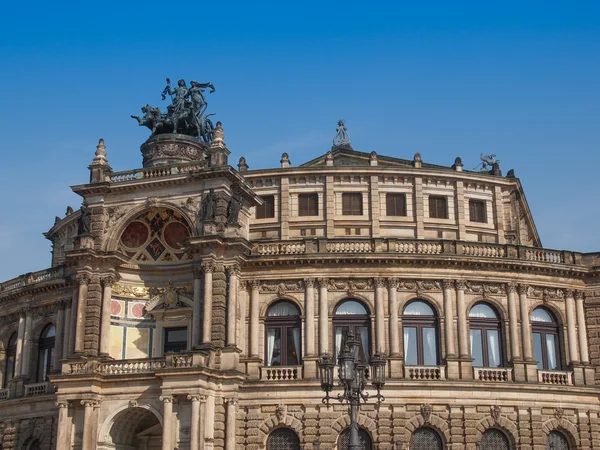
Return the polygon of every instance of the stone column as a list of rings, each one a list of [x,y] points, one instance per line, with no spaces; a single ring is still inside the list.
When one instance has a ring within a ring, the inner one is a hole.
[[[444,310],[445,329],[446,351],[446,358],[455,358],[456,356],[454,330],[453,310],[452,303],[453,303],[452,292],[454,289],[454,280],[443,280],[443,288]]]
[[[229,285],[227,301],[227,335],[226,344],[233,347],[236,345],[237,307],[237,298],[238,276],[240,270],[239,266],[236,265],[227,267],[228,277],[228,287]]]
[[[83,427],[82,450],[95,450],[96,448],[95,430],[96,430],[94,414],[94,409],[99,406],[99,402],[95,400],[87,399],[81,401],[81,405],[84,406],[84,422]]]
[[[199,438],[199,450],[204,450],[205,446],[206,428],[207,406],[207,395],[199,395],[200,407],[200,415]]]
[[[236,450],[236,410],[237,398],[231,398],[226,400],[226,423],[225,446],[225,450]]]
[[[67,302],[66,303],[64,315],[64,331],[63,340],[62,357],[63,359],[69,357],[70,355],[69,353],[71,348],[70,344],[71,340],[71,322],[72,312],[71,303]]]
[[[319,290],[319,354],[328,353],[329,349],[328,336],[328,288],[327,290],[328,282],[328,278],[318,278]]]
[[[579,358],[577,344],[576,316],[575,311],[575,303],[572,289],[567,289],[565,292],[565,303],[566,311],[567,331],[569,355],[568,364],[575,365],[579,364]]]
[[[24,339],[25,329],[26,313],[24,309],[19,312],[19,317],[17,337],[16,347],[15,366],[14,377],[18,376],[22,373],[23,357],[23,353]]]
[[[203,423],[204,429],[205,449],[212,449],[214,440],[215,413],[215,397],[208,394],[206,402],[205,413]]]
[[[530,323],[528,301],[527,296],[528,286],[520,284],[518,287],[521,316],[521,330],[522,334],[523,356],[526,361],[533,361],[532,345],[531,328]]]
[[[81,273],[77,275],[77,281],[79,286],[77,300],[77,313],[75,335],[74,353],[78,356],[82,356],[84,354],[85,346],[85,336],[86,314],[86,306],[88,289],[89,275]]]
[[[398,317],[399,315],[397,298],[398,280],[397,278],[388,278],[388,292],[389,314],[389,330],[390,352],[390,356],[396,356],[400,353],[399,338],[399,328]]]
[[[204,306],[203,329],[203,334],[202,339],[204,344],[210,344],[212,341],[212,290],[213,280],[212,273],[214,269],[214,264],[210,263],[204,263],[202,267],[204,275]]]
[[[314,312],[315,314],[314,291],[314,278],[304,278],[305,296],[305,331],[304,335],[305,343],[305,356],[311,357],[315,355],[315,344],[314,340],[315,334]]]
[[[193,272],[194,280],[194,298],[193,296],[194,304],[192,314],[192,348],[199,345],[202,339],[201,330],[202,330],[202,326],[200,318],[202,314],[201,308],[202,306],[202,269],[195,268]]]
[[[23,342],[23,360],[21,370],[21,376],[25,378],[29,377],[29,372],[31,364],[32,335],[32,312],[31,308],[26,308],[25,326]]]
[[[199,450],[200,435],[199,431],[200,419],[200,395],[195,394],[193,395],[188,395],[187,399],[191,401],[191,405],[190,434],[190,450]]]
[[[470,342],[468,330],[466,307],[464,293],[466,289],[466,281],[462,280],[456,280],[456,287],[457,312],[458,320],[458,330],[459,352],[460,359],[466,359],[470,358]]]
[[[521,360],[521,355],[518,336],[518,311],[516,299],[517,285],[514,283],[508,283],[506,286],[508,300],[509,320],[509,328],[512,360]]]
[[[69,325],[69,332],[68,351],[66,356],[72,356],[74,352],[77,328],[78,307],[79,285],[78,281],[76,280],[73,285],[72,299],[71,304],[71,317]]]
[[[589,354],[587,336],[587,328],[585,316],[584,305],[584,292],[579,290],[575,291],[576,308],[578,328],[579,345],[580,353],[580,357],[581,363],[585,365],[589,364]]]
[[[65,328],[65,302],[60,300],[57,304],[58,309],[57,314],[56,328],[55,347],[55,356],[54,371],[60,371],[61,367],[61,361],[63,358],[63,348]]]
[[[249,341],[250,345],[250,356],[254,357],[258,357],[259,326],[259,296],[260,280],[252,280],[251,285],[250,317],[250,337]]]
[[[384,300],[384,294],[385,280],[382,278],[374,278],[375,292],[375,311],[376,345],[375,351],[378,352],[386,353],[385,340],[385,323]]]
[[[169,395],[164,395],[159,397],[159,399],[163,404],[163,425],[162,446],[162,450],[173,450],[172,437],[172,425],[173,419],[172,415],[173,405],[173,396]]]
[[[71,444],[70,439],[70,430],[71,424],[69,418],[68,411],[69,405],[68,401],[60,401],[55,403],[59,409],[58,422],[57,426],[56,449],[69,449]]]
[[[238,299],[240,306],[239,329],[239,341],[243,356],[244,355],[248,355],[247,344],[248,346],[247,337],[247,302],[247,282],[244,280],[239,280],[238,293]]]
[[[110,351],[110,328],[111,314],[112,292],[112,288],[115,281],[115,275],[107,275],[100,280],[103,287],[101,319],[100,350],[100,356],[108,357]]]

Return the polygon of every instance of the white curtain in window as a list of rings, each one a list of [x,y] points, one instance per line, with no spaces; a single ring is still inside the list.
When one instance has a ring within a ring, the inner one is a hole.
[[[295,363],[299,365],[300,345],[300,331],[298,328],[294,328],[293,330],[292,328],[292,333],[294,345],[294,352],[296,355],[296,359]]]
[[[548,369],[553,370],[557,368],[557,355],[555,341],[555,336],[551,334],[545,334],[546,340],[547,351]]]
[[[337,359],[338,355],[339,356],[342,349],[343,333],[343,327],[336,327],[335,334],[335,358]]]
[[[488,359],[489,367],[500,367],[499,349],[499,345],[498,332],[494,330],[488,330],[487,334],[488,344]]]
[[[437,365],[437,353],[436,342],[435,329],[431,328],[423,328],[423,361],[424,365]]]
[[[367,363],[370,359],[370,354],[369,343],[368,328],[364,327],[360,329],[360,335],[362,347],[365,357]]]
[[[408,357],[409,350],[409,346],[413,343],[410,342],[410,335],[409,330],[408,328],[404,328],[404,351],[405,359],[409,358]]]
[[[268,329],[267,332],[267,366],[271,366],[273,361],[273,357],[275,346],[276,334],[278,330],[276,329]]]

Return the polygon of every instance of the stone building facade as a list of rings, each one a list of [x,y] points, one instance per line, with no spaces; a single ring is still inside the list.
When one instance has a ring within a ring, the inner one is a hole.
[[[219,124],[209,147],[181,135],[161,135],[143,144],[144,168],[115,173],[108,164],[104,142],[100,141],[90,168],[90,182],[72,187],[85,201],[84,207],[58,219],[45,236],[54,243],[51,268],[0,283],[0,441],[2,449],[108,449],[219,450],[342,449],[349,420],[347,405],[323,405],[316,363],[322,353],[337,354],[352,327],[360,341],[361,357],[367,360],[378,350],[387,355],[385,402],[361,404],[358,419],[364,448],[388,449],[600,449],[600,405],[597,385],[600,360],[600,296],[599,255],[542,248],[520,181],[512,173],[465,171],[459,157],[451,167],[426,164],[418,154],[411,160],[355,151],[346,143],[301,166],[293,166],[285,153],[278,168],[251,171],[242,157],[236,170],[228,164],[229,153]]]

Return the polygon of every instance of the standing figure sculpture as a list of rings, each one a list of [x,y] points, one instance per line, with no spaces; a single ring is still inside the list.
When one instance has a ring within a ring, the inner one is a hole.
[[[90,209],[84,200],[80,209],[80,216],[78,220],[78,235],[85,235],[91,233],[91,213]]]
[[[338,125],[336,129],[336,135],[333,141],[333,145],[335,146],[350,145],[350,138],[347,132],[347,128],[344,120],[339,120]]]
[[[200,215],[202,221],[209,221],[214,220],[215,216],[216,204],[216,196],[213,189],[211,189],[201,202]]]

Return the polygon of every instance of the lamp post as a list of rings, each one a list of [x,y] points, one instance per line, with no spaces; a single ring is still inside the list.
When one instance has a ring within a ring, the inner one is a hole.
[[[359,450],[360,446],[358,435],[357,412],[361,401],[365,404],[371,396],[364,391],[366,384],[366,372],[367,366],[361,361],[359,353],[360,342],[354,336],[352,328],[348,334],[346,342],[338,357],[339,373],[338,371],[339,383],[345,391],[337,396],[337,401],[349,403],[350,409],[350,420],[351,418],[348,450]],[[320,357],[318,364],[321,388],[326,394],[322,401],[329,406],[330,394],[334,387],[334,379],[333,372],[335,364],[331,357],[326,353]],[[385,399],[380,392],[384,384],[385,370],[387,363],[385,357],[377,352],[370,361],[371,371],[371,384],[377,391],[375,397],[378,403]]]

